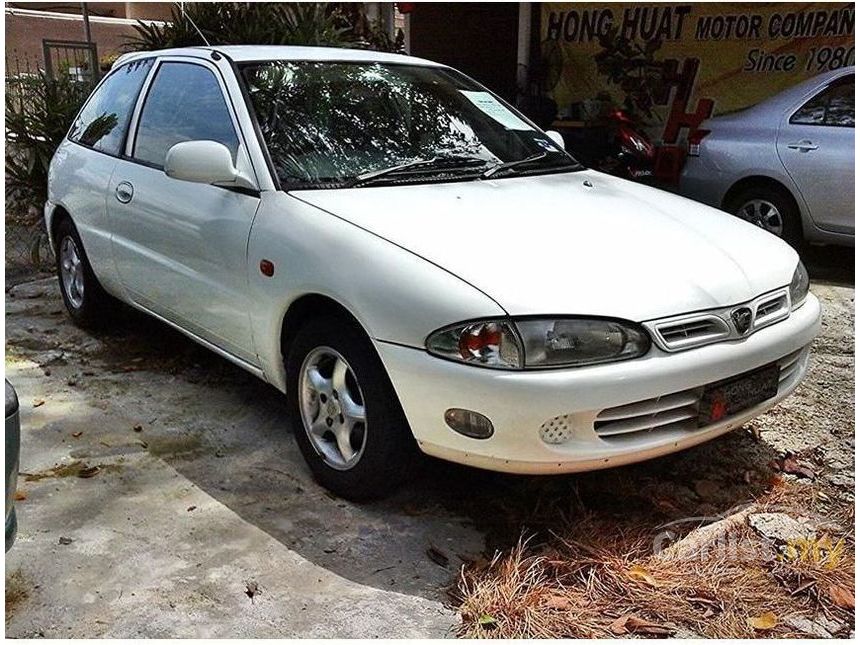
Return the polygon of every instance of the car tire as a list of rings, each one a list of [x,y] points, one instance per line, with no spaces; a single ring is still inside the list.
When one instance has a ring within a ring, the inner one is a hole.
[[[93,272],[80,237],[71,218],[65,218],[58,224],[55,235],[55,246],[56,268],[61,294],[66,308],[74,323],[82,328],[91,329],[104,327],[108,320],[112,319],[118,302],[104,290]]]
[[[728,200],[724,209],[730,213],[764,229],[776,235],[798,250],[803,244],[803,231],[798,208],[793,198],[783,190],[767,185],[746,187]]]
[[[418,449],[392,384],[369,338],[357,324],[335,317],[312,319],[301,327],[290,346],[286,361],[286,381],[289,415],[297,443],[316,480],[335,494],[348,500],[362,502],[381,498],[393,493],[417,462]],[[339,366],[341,376],[339,380],[335,372]]]

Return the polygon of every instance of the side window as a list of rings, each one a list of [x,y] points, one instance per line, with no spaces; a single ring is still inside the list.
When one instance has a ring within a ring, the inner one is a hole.
[[[111,73],[93,94],[77,117],[69,133],[69,139],[112,155],[118,155],[124,140],[133,108],[142,85],[153,63],[153,59],[145,59],[126,64]]]
[[[209,140],[224,144],[231,152],[235,161],[239,142],[226,104],[216,78],[210,70],[198,64],[169,62],[161,65],[150,87],[140,116],[133,156],[136,159],[162,167],[168,150],[177,143],[192,140]]]
[[[811,99],[793,114],[789,122],[795,124],[846,127],[854,127],[854,90],[855,86],[854,75],[849,75],[835,82]]]

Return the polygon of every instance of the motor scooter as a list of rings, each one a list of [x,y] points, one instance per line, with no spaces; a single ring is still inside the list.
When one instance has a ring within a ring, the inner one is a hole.
[[[653,176],[656,158],[656,148],[644,130],[623,110],[616,108],[608,113],[608,128],[606,149],[595,155],[595,169],[624,178],[639,180]]]

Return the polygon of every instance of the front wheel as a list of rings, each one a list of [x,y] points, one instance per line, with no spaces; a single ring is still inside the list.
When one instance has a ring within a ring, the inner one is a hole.
[[[369,339],[356,325],[336,318],[323,318],[310,321],[301,328],[293,341],[286,361],[288,406],[297,443],[317,481],[339,496],[355,501],[367,501],[393,493],[415,462],[417,447],[392,385]]]

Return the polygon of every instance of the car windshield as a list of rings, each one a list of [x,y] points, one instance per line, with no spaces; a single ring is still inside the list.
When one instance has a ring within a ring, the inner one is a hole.
[[[273,165],[284,189],[334,188],[373,183],[415,183],[579,170],[581,166],[546,136],[476,83],[452,69],[395,64],[299,61],[270,61],[245,65],[241,70]]]

